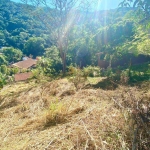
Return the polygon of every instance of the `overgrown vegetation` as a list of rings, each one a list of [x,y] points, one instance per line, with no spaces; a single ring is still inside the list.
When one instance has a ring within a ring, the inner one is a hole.
[[[66,148],[79,149],[120,149],[141,149],[148,150],[150,145],[149,140],[150,136],[149,132],[150,128],[149,124],[150,106],[149,108],[150,88],[150,84],[147,82],[141,84],[133,87],[119,85],[116,89],[108,90],[102,90],[98,83],[104,81],[99,78],[91,78],[89,82],[91,86],[88,86],[79,90],[70,82],[66,79],[57,80],[41,84],[33,82],[27,83],[19,83],[6,87],[0,91],[0,116],[2,121],[0,125],[1,131],[1,149],[10,149],[13,147],[16,149],[52,149]],[[91,80],[97,80],[97,82]]]
[[[56,26],[55,24],[59,23],[59,17],[61,18],[64,14],[60,16],[53,10],[44,10],[40,9],[40,2],[38,6],[34,6],[28,5],[28,8],[25,4],[10,2],[9,0],[5,2],[4,1],[0,4],[1,28],[0,32],[1,38],[0,44],[1,50],[0,61],[0,65],[7,65],[21,60],[22,56],[31,56],[34,58],[38,56],[42,56],[43,58],[40,64],[43,67],[39,67],[40,71],[42,69],[46,76],[55,76],[62,72],[64,73],[67,69],[66,68],[72,64],[81,68],[86,67],[91,65],[96,67],[98,64],[98,57],[97,53],[102,52],[100,59],[108,62],[112,64],[118,64],[115,62],[118,62],[126,56],[131,57],[130,52],[136,55],[140,54],[149,55],[148,42],[149,44],[148,21],[144,24],[148,27],[146,28],[141,24],[138,23],[140,22],[144,16],[143,12],[139,14],[134,9],[130,8],[111,10],[103,11],[99,11],[97,15],[89,8],[89,12],[85,15],[82,11],[76,10],[74,13],[73,11],[67,12],[68,19],[63,21],[66,23],[60,22],[64,27]],[[62,34],[62,37],[57,34],[59,30],[63,31],[67,30],[65,35]],[[124,63],[122,65],[129,63],[130,57],[128,60],[124,60]],[[53,18],[54,22],[48,20],[48,16]],[[70,20],[73,22],[68,26]],[[136,15],[140,16],[137,19]],[[56,11],[60,11],[56,9]],[[80,16],[78,19],[78,15]],[[63,69],[65,66],[65,70]]]
[[[80,6],[75,9],[76,4],[74,0],[61,0],[53,1],[53,7],[46,5],[47,0],[42,1],[34,0],[28,5],[25,3],[16,3],[9,0],[1,0],[0,5],[0,107],[0,139],[1,141],[0,146],[2,150],[11,149],[17,150],[22,149],[54,150],[63,149],[108,150],[121,149],[126,150],[130,149],[135,150],[150,150],[150,144],[150,73],[149,24],[150,4],[148,0],[143,1],[137,0],[133,1],[133,9],[129,3],[132,0],[123,1],[119,9],[100,11],[95,12],[92,7],[97,3],[87,3],[92,0],[88,0]],[[41,58],[37,61],[36,68],[29,70],[23,68],[21,72],[32,71],[32,77],[26,81],[17,83],[13,82],[15,74],[20,72],[20,69],[10,67],[11,64],[19,61],[25,56],[35,59],[36,57]],[[22,0],[22,2],[30,2],[28,1]]]

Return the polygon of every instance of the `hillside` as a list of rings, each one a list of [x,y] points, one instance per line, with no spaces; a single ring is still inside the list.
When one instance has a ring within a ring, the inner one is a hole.
[[[0,144],[1,150],[9,150],[13,149],[18,150],[56,150],[61,149],[84,150],[97,150],[101,149],[105,150],[112,149],[131,149],[132,146],[138,147],[139,149],[148,150],[150,145],[150,137],[149,133],[150,127],[149,121],[145,121],[143,118],[149,119],[147,118],[150,113],[150,108],[149,104],[150,98],[150,86],[149,82],[141,83],[134,87],[118,85],[116,88],[110,88],[110,90],[100,88],[98,85],[102,82],[102,78],[89,78],[89,83],[84,88],[76,89],[73,83],[68,81],[69,80],[65,78],[45,83],[37,83],[33,80],[29,82],[14,83],[14,84],[5,86],[0,92],[0,116],[1,122],[0,126],[1,142]]]
[[[144,1],[142,4],[140,0],[134,0],[134,7],[127,8],[128,3],[133,0],[123,1],[120,9],[101,11],[91,11],[94,4],[97,8],[98,1],[92,4],[87,0],[81,3],[73,3],[77,0],[57,0],[49,5],[46,1],[36,0],[29,0],[22,3],[16,3],[9,0],[1,0],[0,5],[0,136],[0,150],[102,150],[130,150],[150,150],[150,48],[150,29],[149,16],[150,12],[148,0]],[[23,59],[26,64],[30,58],[37,58],[36,65],[26,68],[13,65]],[[15,75],[20,73],[27,74],[29,78],[22,82],[14,82]],[[79,4],[79,7],[75,6]]]
[[[19,49],[23,51],[25,42],[30,38],[35,36],[37,37],[41,36],[46,40],[44,37],[45,34],[47,34],[47,30],[43,27],[41,22],[34,16],[31,16],[29,10],[26,10],[26,6],[20,3],[17,3],[9,1],[2,1],[0,5],[0,38],[0,48],[3,47],[13,47]],[[30,6],[28,9],[33,10],[34,8]]]

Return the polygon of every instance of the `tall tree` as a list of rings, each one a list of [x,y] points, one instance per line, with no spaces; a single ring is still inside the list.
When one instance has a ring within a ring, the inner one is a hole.
[[[150,0],[125,0],[119,4],[121,5],[119,6],[124,7],[128,6],[130,7],[137,8],[132,10],[135,11],[133,12],[137,11],[136,16],[133,17],[133,19],[136,23],[135,28],[134,27],[135,34],[131,40],[125,43],[124,44],[123,49],[127,49],[132,52],[138,54],[150,55],[150,51],[149,49],[150,43],[149,45],[150,39]],[[135,21],[136,20],[138,21]]]
[[[93,4],[92,1],[93,0],[39,0],[22,0],[23,2],[27,4],[31,4],[38,8],[36,12],[36,16],[44,22],[45,28],[46,26],[49,30],[52,36],[52,37],[51,41],[58,47],[59,51],[63,66],[63,73],[65,73],[66,69],[66,55],[68,48],[68,43],[69,33],[70,29],[74,26],[75,23],[79,23],[79,21],[81,21],[80,17],[79,9],[85,12],[87,11],[87,8]]]
[[[40,56],[43,55],[44,51],[44,47],[45,41],[43,38],[39,37],[32,37],[30,38],[29,38],[25,44],[24,49],[24,53],[29,56],[30,54],[33,55],[34,59],[36,56]]]
[[[131,6],[135,8],[136,7],[140,9],[144,12],[145,16],[145,18],[149,18],[150,16],[150,0],[123,0],[119,5],[122,7],[131,7]]]

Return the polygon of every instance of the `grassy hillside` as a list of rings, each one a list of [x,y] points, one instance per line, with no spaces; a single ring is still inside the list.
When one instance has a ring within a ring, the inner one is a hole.
[[[51,82],[43,83],[36,83],[34,80],[29,83],[25,82],[16,83],[12,85],[5,86],[0,92],[0,117],[1,121],[0,128],[0,138],[1,142],[0,144],[1,150],[13,150],[11,149],[20,150],[56,150],[60,149],[67,150],[84,150],[97,150],[101,149],[105,150],[112,149],[129,149],[134,148],[146,150],[150,149],[150,136],[149,132],[150,128],[149,118],[150,112],[150,108],[149,104],[150,100],[150,83],[148,82],[142,83],[138,86],[133,87],[117,85],[116,89],[111,88],[104,90],[97,86],[104,80],[101,78],[88,78],[88,84],[81,88],[77,89],[72,82],[65,78],[63,79],[55,80]]]

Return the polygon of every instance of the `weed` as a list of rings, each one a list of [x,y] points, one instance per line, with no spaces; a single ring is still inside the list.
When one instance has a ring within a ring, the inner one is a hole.
[[[63,105],[63,104],[57,101],[53,102],[51,102],[49,109],[48,108],[45,112],[45,124],[44,126],[46,127],[56,125],[62,123],[64,123],[66,121],[67,111],[66,113],[67,108],[64,106]]]
[[[73,76],[68,79],[73,83],[74,83],[74,84],[76,88],[76,89],[80,89],[85,86],[85,83],[87,79],[88,74],[85,73],[85,75],[82,69],[71,66],[69,68],[69,75],[71,75]]]

